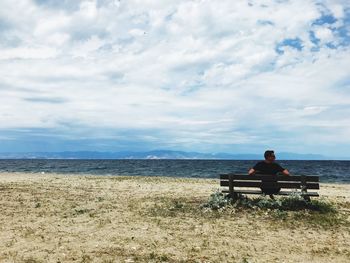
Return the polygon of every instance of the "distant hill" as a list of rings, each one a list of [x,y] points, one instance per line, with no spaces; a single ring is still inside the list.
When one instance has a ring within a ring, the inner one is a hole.
[[[284,152],[280,152],[282,153],[277,153],[277,154],[278,159],[287,160],[328,160],[331,159],[327,157],[319,154],[303,154]]]
[[[241,154],[219,153],[204,153],[180,151],[160,150],[153,150],[155,151],[137,152],[130,152],[126,151],[118,152],[106,152],[84,151],[47,152],[17,153],[0,153],[0,158],[3,159],[206,159],[237,160],[259,160],[263,158],[263,154]],[[301,154],[285,152],[276,153],[278,160],[325,160],[330,159],[325,156],[317,154]]]

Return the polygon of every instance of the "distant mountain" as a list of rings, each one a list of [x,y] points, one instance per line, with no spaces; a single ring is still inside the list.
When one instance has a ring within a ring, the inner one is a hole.
[[[181,151],[159,150],[153,150],[155,151],[139,152],[130,152],[126,151],[120,152],[106,152],[84,151],[46,152],[18,153],[0,153],[0,158],[3,159],[206,159],[237,160],[259,160],[263,158],[263,154],[241,154],[219,153],[209,153],[187,152]],[[285,152],[276,153],[278,160],[325,160],[330,159],[325,156],[317,154],[301,154]]]
[[[325,156],[318,154],[302,154],[286,152],[276,153],[278,159],[287,160],[328,160],[331,158],[328,158]]]

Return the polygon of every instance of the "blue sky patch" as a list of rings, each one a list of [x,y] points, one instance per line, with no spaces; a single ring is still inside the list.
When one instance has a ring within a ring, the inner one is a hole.
[[[281,42],[276,46],[276,50],[278,54],[283,54],[284,52],[283,47],[288,46],[297,49],[299,51],[301,51],[303,49],[302,40],[300,38],[297,38],[293,39],[286,39]]]
[[[313,22],[312,25],[317,25],[332,24],[336,22],[337,20],[334,16],[330,15],[322,15],[322,16]]]
[[[314,31],[310,31],[309,33],[309,37],[311,42],[316,45],[319,45],[320,41],[320,39],[319,39],[315,36],[315,32]]]

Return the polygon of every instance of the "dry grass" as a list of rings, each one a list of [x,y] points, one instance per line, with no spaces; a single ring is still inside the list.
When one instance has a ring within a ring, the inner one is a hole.
[[[0,174],[0,208],[0,262],[330,262],[350,262],[350,234],[349,227],[350,185],[321,185],[321,194],[333,202],[339,211],[337,215],[341,220],[337,221],[327,216],[321,220],[317,214],[306,212],[288,212],[287,217],[278,215],[275,211],[258,210],[226,209],[218,211],[210,211],[199,208],[218,187],[218,180],[142,177],[109,177],[20,174]],[[332,221],[324,225],[324,220]]]

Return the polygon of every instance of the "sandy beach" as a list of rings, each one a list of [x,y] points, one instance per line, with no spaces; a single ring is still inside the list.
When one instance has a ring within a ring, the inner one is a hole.
[[[239,210],[234,208],[220,211],[205,210],[200,207],[219,186],[218,180],[153,177],[136,177],[44,174],[0,173],[0,211],[0,262],[350,262],[350,185],[340,184],[321,184],[320,196],[337,206],[338,215],[328,222],[326,217],[316,217],[307,212],[290,212],[281,219],[271,211]]]

